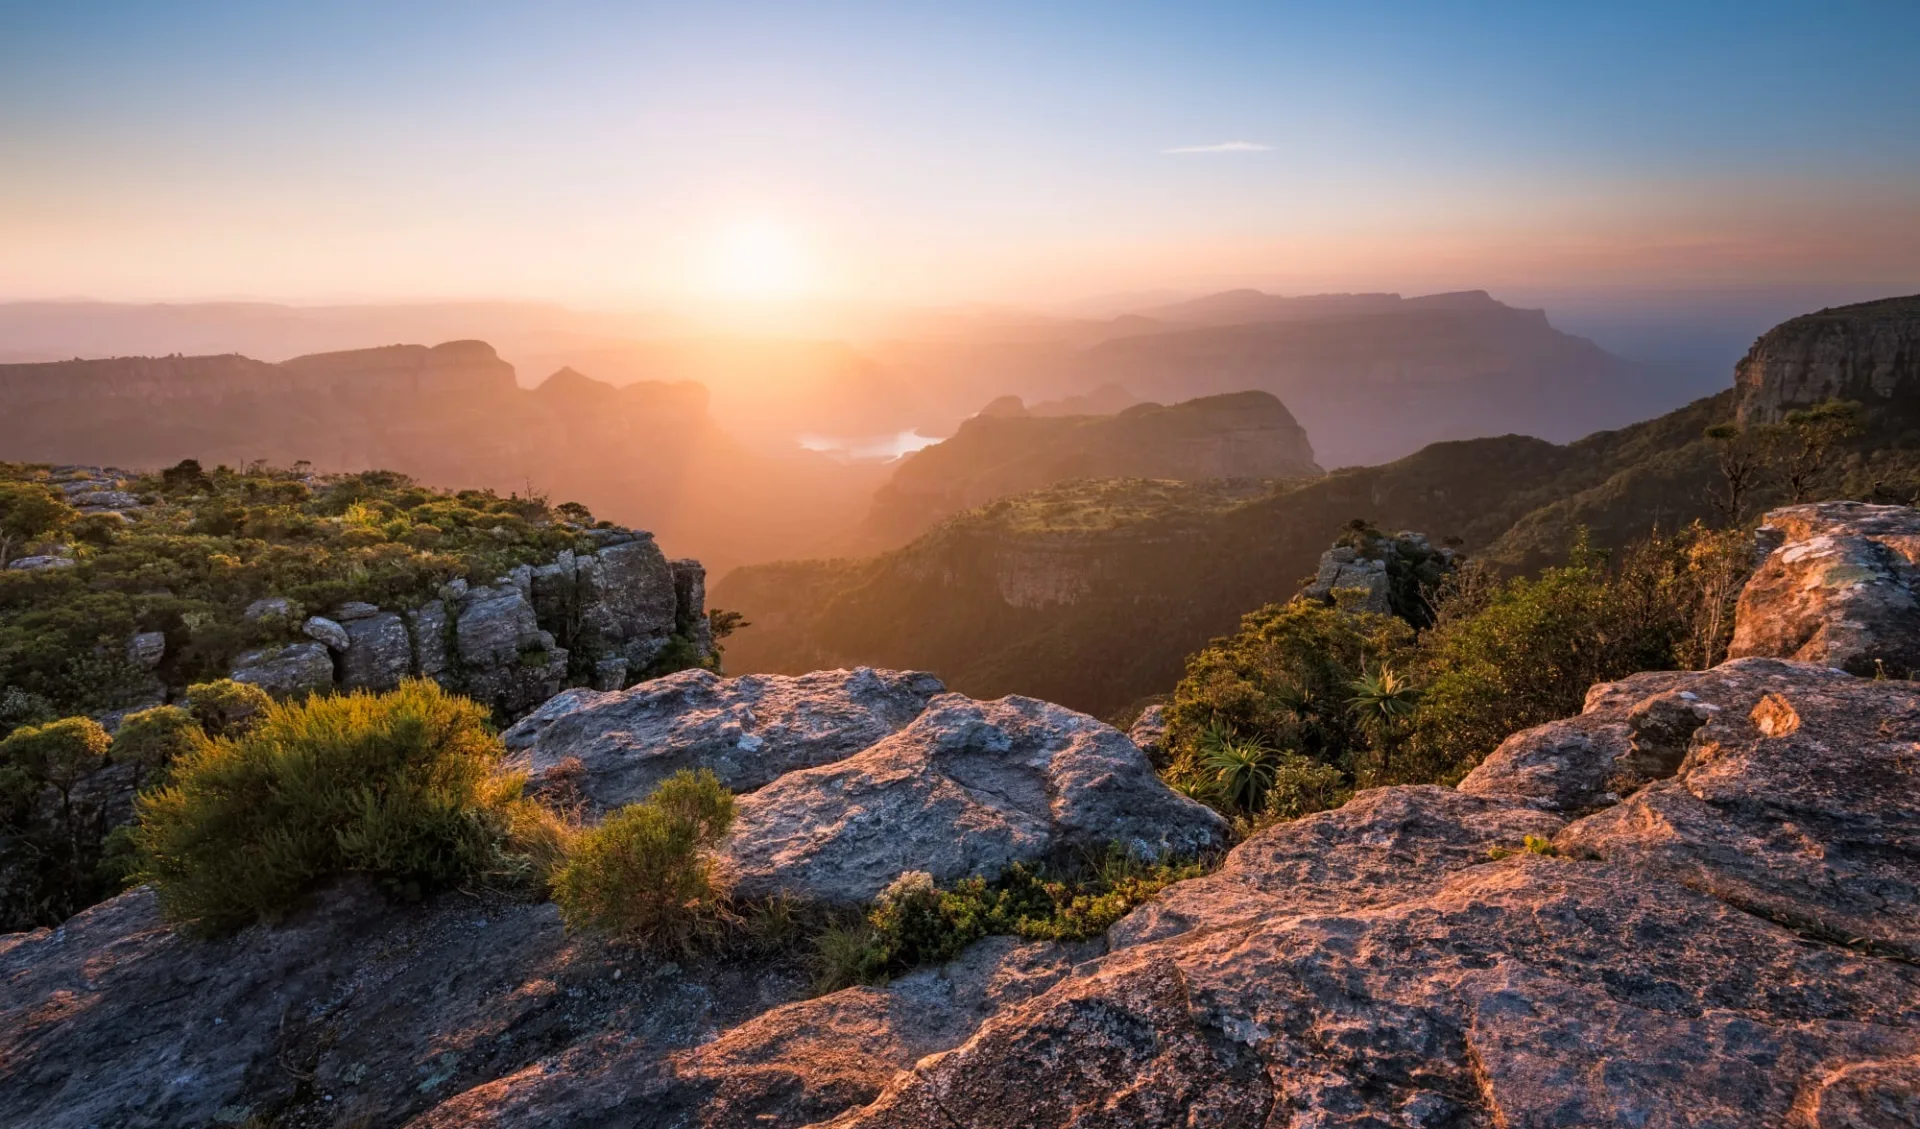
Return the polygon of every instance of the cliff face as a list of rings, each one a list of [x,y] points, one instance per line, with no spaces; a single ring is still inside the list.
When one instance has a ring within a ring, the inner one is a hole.
[[[1736,367],[1735,380],[1741,422],[1775,422],[1792,410],[1831,399],[1858,400],[1868,407],[1911,407],[1920,397],[1920,296],[1905,296],[1830,309],[1792,319],[1764,334]]]

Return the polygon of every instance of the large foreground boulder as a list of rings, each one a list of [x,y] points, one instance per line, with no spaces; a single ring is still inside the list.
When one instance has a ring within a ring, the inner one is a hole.
[[[1782,508],[1769,512],[1759,534],[1765,557],[1740,595],[1729,657],[1770,656],[1823,664],[1865,676],[1908,677],[1920,670],[1920,511],[1910,507],[1833,502]]]
[[[523,753],[537,778],[552,772],[564,762],[575,761],[573,785],[592,810],[605,811],[643,799],[662,779],[683,768],[709,768],[729,788],[740,793],[760,788],[786,772],[833,762],[857,753],[911,723],[945,687],[930,674],[859,668],[794,676],[750,675],[727,679],[704,670],[685,671],[649,681],[623,691],[570,690],[556,696],[503,734],[509,749]]]
[[[956,694],[936,697],[912,724],[855,756],[818,768],[790,773],[740,801],[734,828],[721,850],[742,894],[754,897],[783,894],[810,901],[847,904],[869,901],[904,870],[926,871],[939,883],[971,876],[995,877],[1015,862],[1065,861],[1075,853],[1100,852],[1115,844],[1140,859],[1195,855],[1227,845],[1228,827],[1213,811],[1170,790],[1154,773],[1144,752],[1111,726],[1059,706],[1017,696],[981,703]]]

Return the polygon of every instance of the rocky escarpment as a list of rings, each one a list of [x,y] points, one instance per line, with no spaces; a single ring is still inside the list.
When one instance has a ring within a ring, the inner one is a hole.
[[[1174,885],[1094,941],[1068,947],[989,939],[946,966],[809,1000],[793,966],[648,963],[560,929],[552,908],[449,896],[406,908],[347,886],[285,925],[202,944],[163,931],[143,890],[94,908],[63,927],[0,939],[0,1120],[50,1126],[219,1124],[272,1114],[288,1125],[805,1127],[1544,1126],[1910,1127],[1920,1112],[1920,688],[1775,656],[1750,656],[1704,672],[1651,672],[1594,688],[1581,716],[1515,735],[1459,786],[1374,788],[1339,809],[1270,827],[1237,846],[1213,874]],[[1181,809],[1132,773],[1144,756],[1118,733],[1038,702],[969,702],[912,675],[858,672],[739,684],[682,673],[676,694],[580,695],[527,724],[516,739],[548,787],[570,779],[610,803],[657,743],[666,761],[780,765],[812,759],[741,798],[743,823],[778,811],[781,831],[810,827],[806,850],[766,852],[767,873],[821,874],[820,841],[909,870],[1002,821],[1055,829],[1145,815],[1167,828]],[[966,804],[883,807],[896,795],[941,795],[966,792]],[[1742,624],[1775,611],[1761,593],[1741,605]]]
[[[483,586],[458,579],[442,587],[437,598],[412,607],[386,609],[363,602],[347,603],[310,617],[281,597],[262,599],[248,609],[248,618],[298,622],[303,640],[250,651],[238,657],[232,677],[284,696],[338,689],[389,690],[407,676],[427,677],[489,705],[503,716],[514,717],[559,693],[571,676],[581,675],[599,689],[618,689],[647,673],[678,636],[697,660],[711,652],[704,602],[704,571],[696,560],[667,560],[649,533],[620,529],[593,529],[583,534],[600,547],[590,552],[563,551],[544,566],[523,565]]]
[[[1794,409],[1808,407],[1830,399],[1855,400],[1873,408],[1911,403],[1920,386],[1920,296],[1907,296],[1832,308],[1792,319],[1763,334],[1736,368],[1735,379],[1739,418],[1743,422],[1774,423]]]

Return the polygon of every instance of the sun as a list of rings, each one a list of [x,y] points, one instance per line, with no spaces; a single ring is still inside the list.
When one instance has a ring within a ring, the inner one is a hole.
[[[721,230],[715,242],[711,267],[711,280],[715,289],[726,294],[749,297],[775,297],[794,294],[806,288],[810,280],[809,264],[800,243],[790,231],[774,223],[756,220],[736,223]]]

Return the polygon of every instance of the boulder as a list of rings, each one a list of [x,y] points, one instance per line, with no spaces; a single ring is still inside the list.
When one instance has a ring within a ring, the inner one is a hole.
[[[629,670],[628,661],[624,656],[613,656],[598,660],[595,664],[591,688],[600,691],[614,691],[626,687]]]
[[[237,681],[254,684],[276,697],[294,697],[326,691],[333,687],[334,666],[327,647],[315,641],[253,650],[240,655],[230,676]]]
[[[1165,705],[1156,703],[1145,708],[1128,731],[1128,737],[1151,758],[1158,759],[1164,757],[1166,750],[1165,745],[1168,727],[1167,710]]]
[[[364,619],[379,614],[380,610],[376,605],[362,601],[349,601],[336,606],[334,610],[334,618],[343,622],[360,619]]]
[[[73,558],[56,555],[34,555],[17,558],[8,563],[7,568],[14,570],[27,571],[73,567],[77,563]]]
[[[303,634],[337,652],[347,652],[352,644],[352,638],[342,624],[330,618],[315,616],[307,619],[302,626]]]
[[[593,810],[606,811],[644,798],[662,779],[683,768],[709,768],[733,791],[752,791],[793,770],[831,763],[856,754],[911,723],[944,688],[932,675],[861,668],[795,676],[757,675],[723,678],[705,670],[682,671],[615,692],[574,689],[560,693],[504,733],[509,749],[524,753],[536,777],[566,760],[580,761],[578,789]]]
[[[1771,659],[1738,659],[1705,672],[1647,672],[1590,688],[1582,714],[1513,734],[1460,782],[1460,792],[1507,797],[1550,811],[1584,812],[1608,805],[1649,782],[1671,776],[1678,769],[1695,731],[1723,710],[1746,711],[1767,694],[1814,682],[1853,682],[1852,678],[1834,670]]]
[[[140,504],[138,496],[128,492],[115,490],[95,490],[70,494],[67,500],[75,507],[120,510],[138,508]]]
[[[1113,727],[1062,707],[1017,696],[984,703],[951,694],[936,696],[912,723],[854,756],[819,767],[790,772],[739,801],[734,828],[721,847],[721,857],[748,898],[784,894],[802,900],[844,905],[868,901],[903,871],[920,869],[942,884],[970,876],[995,877],[1014,862],[1062,861],[1116,844],[1140,859],[1199,854],[1226,845],[1229,829],[1213,811],[1172,791],[1155,775],[1144,754]]]
[[[352,640],[342,659],[342,683],[345,688],[384,691],[396,688],[413,667],[413,649],[406,623],[399,614],[378,611],[374,616],[347,620],[343,632]]]
[[[456,645],[459,661],[467,668],[495,668],[518,662],[521,652],[537,645],[540,629],[532,605],[518,587],[508,586],[475,587],[469,591],[456,621]]]
[[[678,604],[673,573],[668,561],[650,535],[642,535],[620,544],[610,545],[577,563],[576,570],[581,589],[581,618],[612,644],[642,643],[642,653],[627,654],[636,670],[651,660],[660,640],[674,632]]]
[[[149,670],[156,668],[164,658],[166,651],[166,637],[162,631],[137,632],[128,639],[127,656],[129,662]]]
[[[1568,849],[1596,853],[1642,879],[1686,886],[1767,921],[1831,942],[1920,962],[1920,738],[1920,684],[1851,678],[1822,667],[1777,662],[1778,672],[1762,686],[1750,684],[1694,732],[1685,760],[1671,778],[1652,784],[1621,803],[1570,826],[1556,841]]]
[[[1841,668],[1855,674],[1906,677],[1920,670],[1920,513],[1908,507],[1834,502],[1780,508],[1767,514],[1759,536],[1766,555],[1740,595],[1729,657],[1764,656],[1793,659]]]

